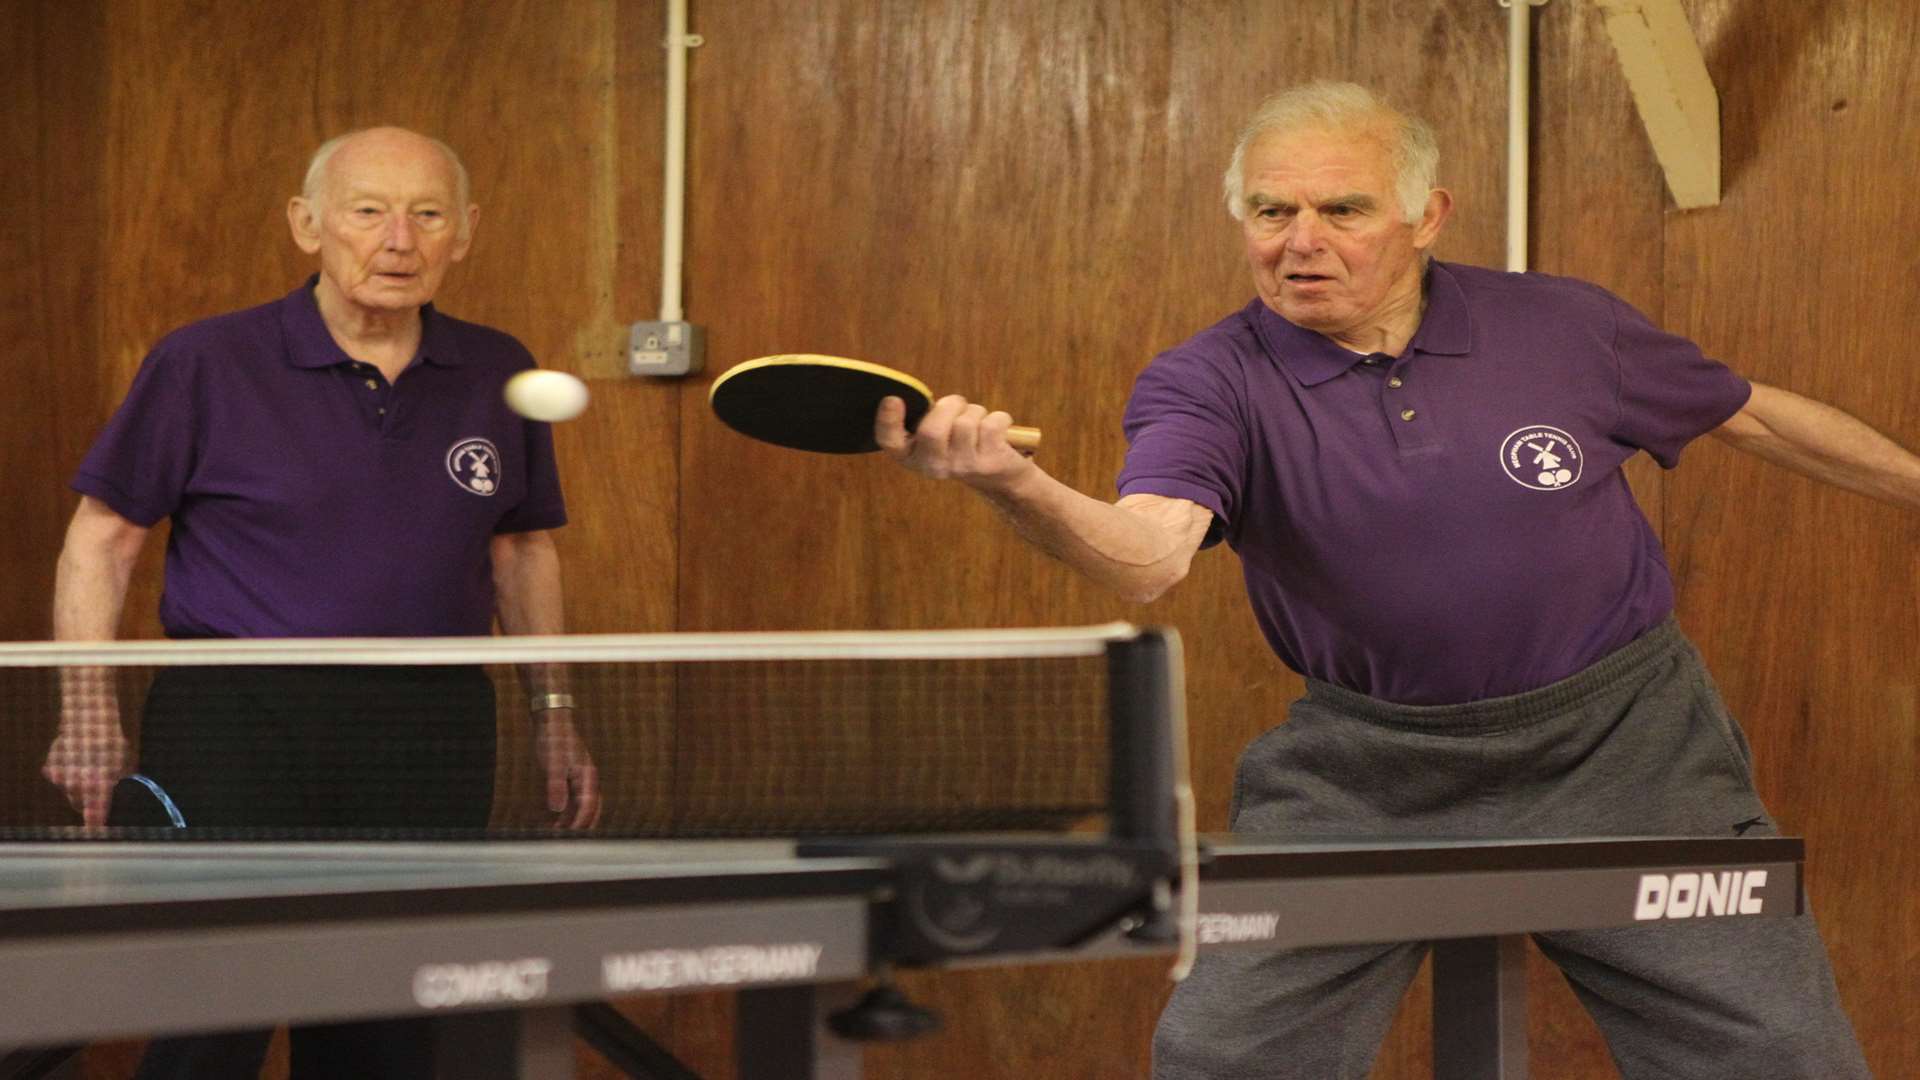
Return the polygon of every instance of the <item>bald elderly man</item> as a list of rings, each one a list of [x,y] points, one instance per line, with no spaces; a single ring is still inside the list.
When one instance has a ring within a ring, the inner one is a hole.
[[[53,636],[70,642],[115,637],[135,559],[155,523],[171,520],[160,619],[170,639],[486,635],[562,632],[562,577],[552,532],[567,521],[548,426],[517,417],[502,402],[503,383],[534,360],[512,336],[442,314],[431,304],[451,267],[469,253],[479,215],[464,166],[445,143],[395,127],[338,136],[319,148],[287,216],[295,245],[318,261],[317,273],[280,300],[179,328],[157,344],[72,482],[81,497],[57,565]],[[78,668],[64,673],[62,722],[42,770],[88,823],[318,829],[482,829],[493,805],[495,689],[480,667],[170,668],[155,676],[143,711],[137,776],[110,681]],[[554,824],[583,829],[597,821],[600,799],[594,761],[578,734],[561,670],[529,669],[530,709]],[[427,1076],[422,1043],[405,1024],[299,1030],[292,1041],[296,1077]],[[259,1070],[267,1033],[159,1042],[142,1065],[143,1077],[253,1077]]]
[[[1045,551],[1130,599],[1154,600],[1182,579],[1197,552],[1224,539],[1239,555],[1256,620],[1280,661],[1306,677],[1307,695],[1240,757],[1230,820],[1237,831],[1350,836],[1765,835],[1776,830],[1751,781],[1748,745],[1673,617],[1673,588],[1663,554],[1620,469],[1640,451],[1668,467],[1702,434],[1857,491],[1920,509],[1920,459],[1840,411],[1740,377],[1598,287],[1575,280],[1442,263],[1427,256],[1453,206],[1435,180],[1439,152],[1428,127],[1353,84],[1312,84],[1271,98],[1246,125],[1225,176],[1229,212],[1239,221],[1256,297],[1242,310],[1155,358],[1137,380],[1124,420],[1130,446],[1111,504],[1067,488],[1005,442],[1009,417],[953,397],[940,400],[909,436],[897,399],[883,404],[875,426],[881,448],[911,470],[968,484]],[[1597,1021],[1627,1080],[1857,1080],[1867,1073],[1811,917],[1538,935]],[[1166,1080],[1365,1078],[1425,944],[1205,955],[1170,1000],[1154,1042],[1155,1075]]]

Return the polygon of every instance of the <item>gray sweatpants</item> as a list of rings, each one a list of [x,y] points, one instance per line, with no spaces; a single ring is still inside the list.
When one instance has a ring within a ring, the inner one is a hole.
[[[1574,677],[1529,693],[1457,706],[1397,706],[1312,680],[1283,723],[1252,742],[1239,761],[1232,810],[1233,831],[1304,836],[1555,837],[1627,835],[1765,835],[1777,832],[1751,783],[1749,748],[1689,642],[1670,621]],[[1534,935],[1597,1021],[1626,1080],[1848,1080],[1869,1076],[1811,917],[1716,921]],[[1421,944],[1206,953],[1169,1001],[1154,1040],[1154,1075],[1160,1079],[1362,1080],[1429,946]]]

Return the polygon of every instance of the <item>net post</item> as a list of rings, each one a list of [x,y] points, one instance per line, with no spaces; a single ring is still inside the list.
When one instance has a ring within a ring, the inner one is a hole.
[[[1107,647],[1111,758],[1109,802],[1109,836],[1176,854],[1180,845],[1175,790],[1178,780],[1177,739],[1181,689],[1179,639],[1174,630],[1144,627],[1135,637],[1110,642]]]

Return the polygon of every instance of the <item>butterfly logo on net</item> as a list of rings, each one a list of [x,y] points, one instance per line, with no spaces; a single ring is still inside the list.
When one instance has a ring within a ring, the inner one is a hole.
[[[1541,491],[1563,490],[1579,482],[1585,459],[1577,442],[1565,430],[1545,425],[1531,425],[1514,431],[1504,441],[1500,456],[1503,469],[1511,479],[1529,489]]]
[[[501,480],[500,454],[494,444],[486,438],[473,437],[457,441],[448,452],[446,458],[446,468],[453,481],[464,490],[474,495],[491,496],[497,491]]]

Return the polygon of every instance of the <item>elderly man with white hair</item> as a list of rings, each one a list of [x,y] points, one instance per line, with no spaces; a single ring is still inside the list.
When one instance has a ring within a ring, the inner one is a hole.
[[[1306,677],[1306,695],[1241,755],[1230,814],[1233,830],[1327,836],[1757,835],[1776,830],[1751,781],[1748,745],[1673,616],[1673,586],[1658,539],[1635,503],[1620,467],[1640,451],[1671,469],[1688,443],[1703,434],[1859,492],[1920,509],[1920,459],[1841,411],[1742,378],[1597,286],[1566,278],[1498,272],[1429,258],[1453,205],[1436,181],[1438,151],[1429,128],[1356,85],[1315,83],[1270,98],[1245,127],[1225,177],[1228,210],[1239,222],[1257,296],[1246,307],[1154,359],[1137,380],[1125,417],[1130,446],[1111,504],[1070,490],[1005,442],[1008,416],[950,396],[907,433],[898,400],[883,403],[875,424],[881,448],[908,468],[971,486],[1041,549],[1129,598],[1149,602],[1182,580],[1198,550],[1224,540],[1238,553],[1257,623],[1281,662]],[[1628,1079],[1863,1078],[1867,1072],[1811,917],[1538,935],[1593,1015]],[[1155,1038],[1156,1077],[1364,1078],[1426,944],[1207,954],[1173,995]]]
[[[512,336],[440,313],[432,303],[449,269],[469,252],[477,219],[464,166],[444,142],[386,126],[343,135],[321,146],[287,212],[294,243],[318,261],[318,273],[280,300],[176,329],[155,346],[72,482],[81,497],[56,568],[54,637],[102,641],[116,636],[135,559],[155,523],[170,519],[160,620],[171,639],[479,635],[562,632],[561,571],[551,531],[566,523],[549,428],[514,414],[502,400],[505,381],[535,362]],[[62,720],[43,769],[89,825],[180,825],[218,830],[480,830],[488,824],[493,798],[496,727],[494,686],[480,667],[179,667],[155,675],[142,714],[136,774],[112,682],[74,668],[63,674]],[[557,827],[590,828],[600,812],[596,766],[576,730],[562,671],[528,668],[536,754],[546,773],[548,808]],[[387,1023],[300,1029],[291,1038],[294,1077],[426,1077],[432,1068],[419,1024]],[[267,1031],[157,1042],[142,1064],[141,1077],[256,1077],[270,1036]]]

